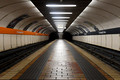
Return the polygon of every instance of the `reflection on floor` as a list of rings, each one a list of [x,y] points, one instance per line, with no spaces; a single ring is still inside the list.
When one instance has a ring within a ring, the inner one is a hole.
[[[50,80],[55,79],[59,79],[59,80],[63,79],[67,79],[80,80],[86,80],[86,79],[83,73],[78,65],[71,54],[69,50],[64,43],[64,42],[63,40],[59,40],[55,46],[49,59],[48,60],[48,61],[39,79],[52,79]]]
[[[37,80],[120,80],[120,73],[114,69],[98,59],[90,54],[84,50],[68,41],[63,40],[59,39],[60,40],[56,40],[48,44],[39,50],[29,56],[14,66],[4,72],[0,74],[0,80]]]

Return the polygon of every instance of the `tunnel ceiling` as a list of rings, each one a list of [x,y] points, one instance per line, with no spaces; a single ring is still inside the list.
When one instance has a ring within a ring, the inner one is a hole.
[[[60,16],[65,17],[70,17],[70,19],[68,19],[68,21],[66,25],[66,27],[67,29],[70,25],[76,18],[87,6],[92,0],[31,0],[33,3],[40,11],[45,17],[47,20],[48,18],[48,20],[53,26],[57,31],[57,29],[56,25],[55,25],[53,20],[52,17],[59,17],[57,16],[62,17]],[[65,8],[66,7],[62,8],[64,7],[58,8],[49,8],[45,6],[48,4],[75,4],[76,6],[77,7],[73,7]],[[72,14],[66,14],[62,15],[64,14],[60,15],[61,14],[57,15],[59,14],[53,15],[51,14],[50,16],[49,12],[72,12]]]
[[[97,35],[112,34],[119,34],[120,32],[120,13],[119,15],[120,11],[120,0],[117,0],[116,2],[113,0],[92,0],[90,3],[80,14],[72,23],[69,27],[69,28],[66,29],[66,32],[68,32],[72,34],[73,36],[90,35]]]

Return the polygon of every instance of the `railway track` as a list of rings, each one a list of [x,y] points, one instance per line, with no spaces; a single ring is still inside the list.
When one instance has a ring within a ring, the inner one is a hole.
[[[50,42],[48,41],[42,41],[44,42],[40,42],[28,45],[14,49],[9,50],[1,52],[0,53],[0,73],[1,73],[14,65],[23,59],[36,51],[48,43]]]
[[[106,48],[98,46],[97,46],[90,44],[89,44],[82,42],[77,41],[73,41],[74,44],[86,50],[87,51],[89,51],[87,52],[93,55],[106,63],[113,67],[119,71],[120,71],[120,52],[118,51],[113,50]]]

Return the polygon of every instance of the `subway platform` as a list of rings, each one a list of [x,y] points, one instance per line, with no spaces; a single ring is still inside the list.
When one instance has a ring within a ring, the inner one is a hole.
[[[0,80],[120,80],[120,72],[119,72],[113,68],[103,62],[90,54],[86,51],[80,48],[72,43],[65,40],[60,39],[51,42],[35,52],[24,59],[10,68],[0,74]]]

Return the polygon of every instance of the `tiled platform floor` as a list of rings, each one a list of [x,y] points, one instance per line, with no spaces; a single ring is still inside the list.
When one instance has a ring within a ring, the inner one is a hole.
[[[120,72],[117,71],[111,67],[93,56],[87,52],[82,49],[67,41],[61,40],[57,40],[50,43],[41,49],[37,51],[20,62],[14,66],[4,72],[0,74],[0,80],[7,80],[14,79],[12,80],[22,79],[21,75],[22,77],[23,75],[25,79],[25,77],[24,73],[26,72],[28,76],[28,78],[32,80],[31,77],[30,75],[29,77],[29,72],[27,72],[30,68],[41,56],[46,51],[48,52],[46,53],[51,53],[44,67],[41,71],[41,74],[37,74],[33,69],[30,71],[34,71],[30,73],[34,74],[36,73],[38,77],[36,78],[35,76],[35,80],[68,80],[101,80],[99,77],[99,79],[95,76],[97,78],[92,79],[89,78],[85,75],[89,75],[84,73],[85,70],[82,69],[78,63],[79,60],[75,60],[78,59],[79,58],[79,55],[78,56],[78,58],[75,58],[74,53],[75,50],[75,54],[76,54],[80,54],[83,59],[87,60],[87,63],[90,63],[94,68],[98,70],[100,75],[106,78],[103,79],[106,80],[120,80]],[[91,73],[91,72],[87,70],[87,73]],[[81,61],[79,62],[82,62],[82,60],[80,59]],[[68,44],[69,43],[71,45],[68,45]],[[37,68],[33,67],[34,68],[36,69]],[[94,75],[94,74],[90,74],[92,75]],[[69,47],[70,46],[71,46],[71,48]],[[88,68],[90,68],[89,66]],[[39,69],[39,66],[38,67]]]
[[[67,47],[66,46],[63,42],[61,39],[59,42],[58,41],[54,49],[53,50],[51,55],[50,58],[49,58],[47,63],[39,79],[46,80],[50,79],[53,80],[51,79],[64,80],[62,79],[67,80],[71,79],[74,80],[86,80],[86,79],[82,71],[77,63],[74,59],[70,52],[69,52]]]

